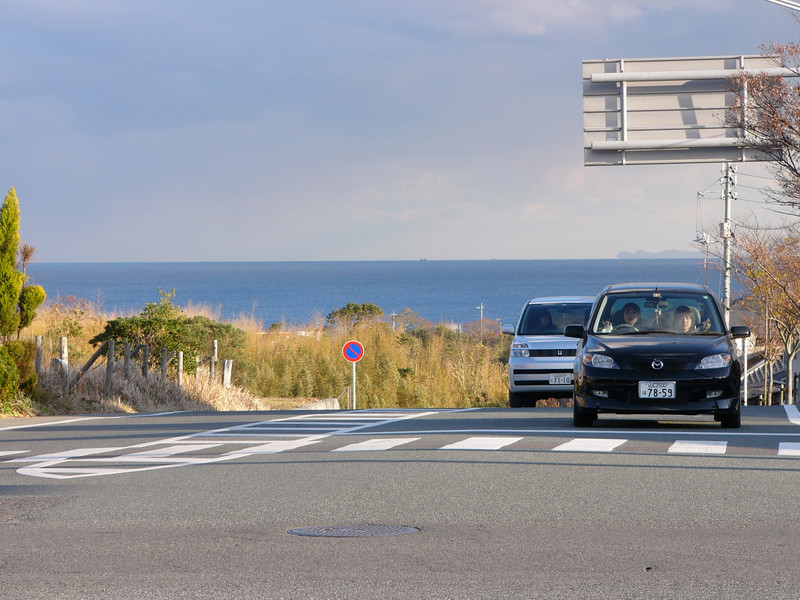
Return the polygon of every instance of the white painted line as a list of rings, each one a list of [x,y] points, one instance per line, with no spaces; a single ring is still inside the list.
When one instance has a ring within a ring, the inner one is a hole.
[[[104,459],[104,461],[113,462],[165,462],[162,460],[168,457],[173,457],[178,454],[218,447],[220,444],[211,443],[209,444],[181,444],[163,448],[150,450]],[[185,456],[178,459],[182,462],[186,461]]]
[[[514,443],[522,439],[521,437],[471,437],[461,441],[444,446],[440,449],[455,450],[496,450]]]
[[[0,451],[0,456],[6,456],[19,454],[23,454],[30,451],[24,450],[20,451]]]
[[[562,444],[552,449],[554,451],[583,452],[611,452],[619,446],[626,442],[628,439],[611,439],[603,438],[599,439],[585,438],[578,438]]]
[[[727,446],[727,441],[676,441],[667,451],[673,453],[711,454],[725,454]]]
[[[118,447],[110,447],[106,448],[85,448],[40,455],[29,457],[13,459],[7,462],[42,462],[58,460],[63,460],[82,457],[97,454],[122,450],[124,448]]]
[[[800,425],[800,412],[796,406],[792,404],[790,405],[784,405],[784,409],[786,413],[788,419],[792,424],[796,425]]]
[[[368,451],[378,451],[391,449],[397,446],[409,443],[420,439],[418,436],[411,438],[400,438],[378,439],[374,439],[352,444],[333,450],[333,452]]]
[[[778,454],[780,456],[800,456],[800,443],[781,442],[779,443]]]
[[[258,454],[272,454],[294,449],[313,444],[318,443],[321,439],[314,439],[307,438],[298,440],[278,440],[255,446],[234,450],[223,455],[225,457],[243,457]]]

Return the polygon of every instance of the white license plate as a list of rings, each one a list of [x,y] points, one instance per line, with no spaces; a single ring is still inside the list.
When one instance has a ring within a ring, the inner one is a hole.
[[[549,375],[549,383],[552,385],[568,385],[572,384],[572,373],[558,374],[553,373]]]
[[[675,399],[675,389],[676,385],[674,381],[663,381],[655,382],[641,381],[639,384],[639,397],[642,398],[665,399]]]

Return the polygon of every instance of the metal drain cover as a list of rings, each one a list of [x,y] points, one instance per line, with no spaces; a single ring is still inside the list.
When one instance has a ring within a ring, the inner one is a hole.
[[[348,526],[339,526],[311,527],[291,529],[288,533],[301,536],[324,537],[369,537],[401,535],[411,533],[415,533],[420,530],[413,527],[389,525],[352,525]]]

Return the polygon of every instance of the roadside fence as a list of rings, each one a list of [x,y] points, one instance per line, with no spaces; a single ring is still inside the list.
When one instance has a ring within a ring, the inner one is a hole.
[[[67,393],[72,390],[85,374],[93,368],[103,368],[93,364],[105,353],[105,381],[104,392],[106,396],[110,395],[112,382],[115,375],[117,343],[113,340],[105,341],[82,366],[76,367],[69,364],[68,338],[63,336],[59,338],[59,356],[50,358],[48,370],[57,370],[63,374],[64,388]],[[122,347],[123,378],[130,378],[133,368],[140,369],[145,378],[156,376],[166,382],[169,364],[174,361],[176,382],[179,388],[183,385],[184,369],[184,353],[180,351],[169,352],[167,348],[161,348],[160,369],[158,373],[150,374],[150,347],[142,344],[131,347],[130,342],[123,342]],[[195,376],[199,377],[202,371],[211,379],[215,381],[218,377],[219,360],[217,340],[212,341],[212,354],[207,357],[198,358]],[[37,375],[41,376],[43,372],[43,353],[42,336],[36,336],[35,341],[37,348],[35,367]],[[224,387],[230,388],[233,365],[233,360],[225,359],[222,363],[222,382]],[[135,362],[136,357],[142,358],[140,365]]]

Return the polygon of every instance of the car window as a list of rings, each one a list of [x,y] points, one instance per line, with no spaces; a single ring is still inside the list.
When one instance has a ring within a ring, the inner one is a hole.
[[[590,329],[594,333],[622,334],[658,332],[688,335],[719,334],[725,331],[713,297],[704,294],[655,292],[641,292],[611,293],[602,298]]]
[[[587,325],[591,307],[591,303],[572,303],[545,303],[529,304],[523,313],[517,333],[521,335],[550,335],[563,334],[564,328],[568,325]]]

